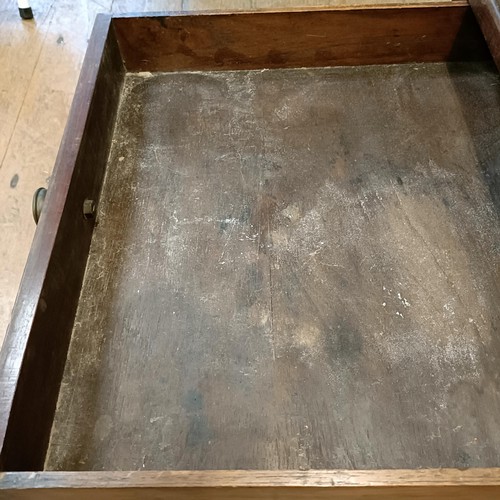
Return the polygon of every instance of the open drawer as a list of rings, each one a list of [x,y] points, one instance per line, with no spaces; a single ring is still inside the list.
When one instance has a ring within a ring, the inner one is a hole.
[[[257,499],[314,498],[458,498],[500,499],[500,193],[500,78],[493,60],[499,44],[495,3],[478,3],[476,12],[492,52],[468,3],[455,1],[441,4],[242,13],[98,16],[0,360],[0,498],[234,498]]]

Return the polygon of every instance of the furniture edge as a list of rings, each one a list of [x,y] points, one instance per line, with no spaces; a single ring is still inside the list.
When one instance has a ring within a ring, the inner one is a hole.
[[[404,498],[400,495],[409,495],[413,498],[433,498],[440,492],[446,493],[445,498],[463,498],[488,499],[498,498],[500,494],[500,468],[472,468],[464,469],[372,470],[246,471],[235,470],[189,471],[142,471],[130,472],[114,471],[92,472],[72,472],[0,473],[0,494],[8,491],[12,498],[22,498],[22,492],[30,494],[29,498],[43,498],[49,491],[52,499],[57,492],[67,495],[74,494],[76,498],[110,498],[121,498],[128,493],[144,498],[156,498],[159,493],[168,494],[170,499],[185,498],[233,498],[237,495],[244,499],[325,498],[335,494],[335,498],[364,498],[368,495],[380,495],[384,498]]]
[[[141,17],[147,18],[152,17],[179,17],[202,16],[234,15],[247,14],[265,14],[321,12],[340,11],[358,11],[401,10],[424,9],[440,7],[449,8],[466,7],[470,5],[469,0],[436,0],[434,1],[396,4],[394,3],[385,3],[365,4],[361,3],[352,5],[312,5],[285,7],[267,7],[251,9],[246,8],[230,10],[223,9],[179,10],[157,11],[140,12],[135,11],[115,13],[111,15],[113,19],[123,19]]]

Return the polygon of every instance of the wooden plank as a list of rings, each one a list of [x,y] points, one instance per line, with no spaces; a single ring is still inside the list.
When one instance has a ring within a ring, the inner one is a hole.
[[[489,46],[492,55],[498,67],[500,68],[500,5],[498,0],[470,0],[471,5],[480,25]]]
[[[422,6],[319,10],[266,13],[213,14],[181,15],[136,18],[120,17],[113,20],[126,66],[131,71],[168,71],[179,70],[244,69],[303,67],[459,60],[479,60],[491,57],[469,6],[453,2],[435,6]]]
[[[213,500],[217,499],[268,500],[284,500],[303,499],[320,500],[334,498],[338,500],[358,500],[373,498],[388,500],[417,499],[436,500],[497,500],[500,494],[500,469],[432,469],[428,470],[327,471],[188,471],[166,472],[93,472],[75,473],[71,472],[11,473],[0,474],[0,499],[11,500],[65,499],[80,500],[98,498],[103,500],[132,499],[156,500],[162,498],[173,500]]]
[[[85,60],[64,138],[57,158],[53,179],[47,196],[45,208],[37,230],[13,313],[13,317],[0,356],[0,468],[10,470],[36,469],[42,466],[50,431],[73,321],[94,224],[82,219],[82,201],[88,197],[98,200],[99,193],[110,142],[123,70],[114,38],[108,35],[110,17],[101,17],[96,24]]]

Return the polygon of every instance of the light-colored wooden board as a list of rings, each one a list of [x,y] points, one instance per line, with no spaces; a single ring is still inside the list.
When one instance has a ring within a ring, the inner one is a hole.
[[[59,473],[12,473],[0,474],[0,500],[8,500],[56,500],[60,499],[83,500],[89,499],[110,500],[157,500],[161,499],[178,500],[227,500],[231,499],[254,500],[321,500],[325,499],[346,500],[358,500],[374,498],[388,500],[424,499],[455,500],[497,500],[500,496],[500,469],[472,469],[464,470],[450,469],[440,470],[337,471],[221,471],[131,472]]]
[[[239,1],[231,0],[182,0],[181,10],[253,10],[311,7],[334,6],[374,5],[387,4],[404,4],[427,3],[432,3],[432,0],[333,0],[243,0]]]

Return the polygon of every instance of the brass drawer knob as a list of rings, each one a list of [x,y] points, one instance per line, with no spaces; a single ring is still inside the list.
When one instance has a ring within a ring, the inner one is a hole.
[[[44,202],[47,190],[46,188],[40,187],[35,192],[33,196],[32,203],[32,212],[35,223],[38,224],[39,218],[40,218]]]

